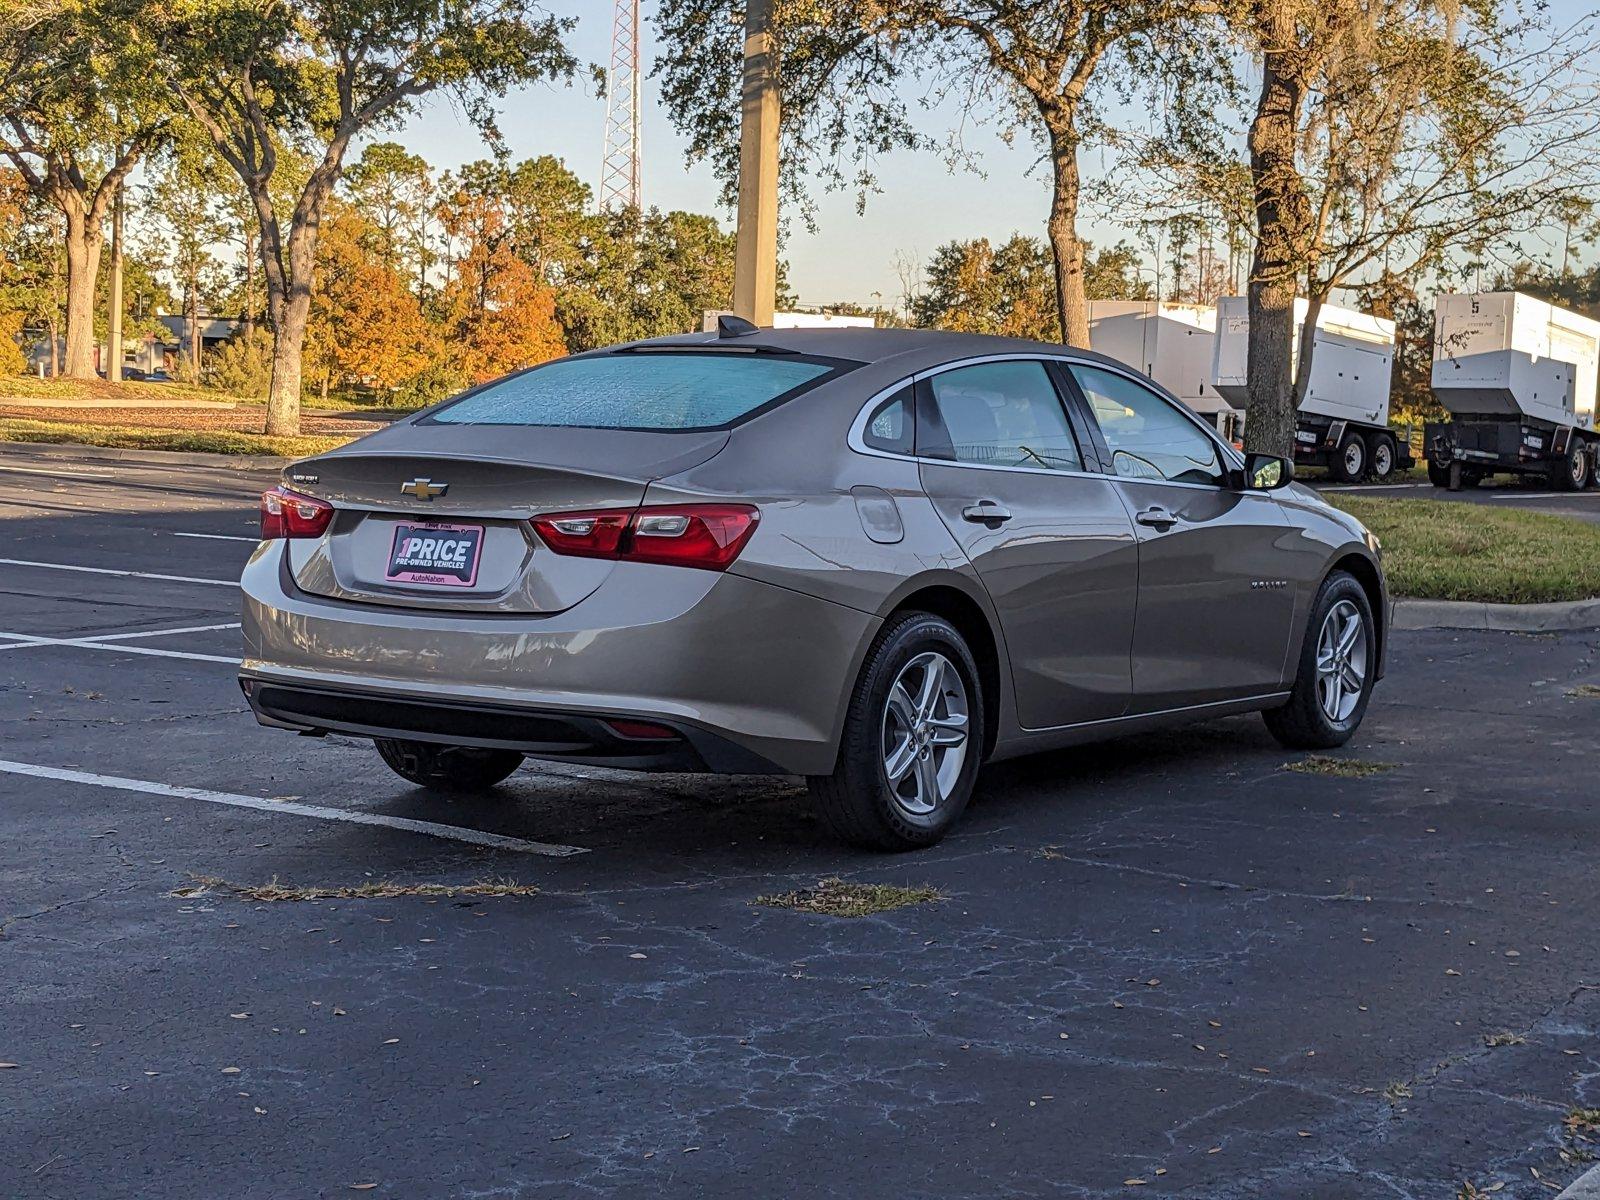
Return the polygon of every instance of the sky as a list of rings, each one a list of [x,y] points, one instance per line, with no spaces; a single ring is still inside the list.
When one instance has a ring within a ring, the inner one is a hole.
[[[924,264],[937,246],[954,238],[986,237],[1001,241],[1015,232],[1042,237],[1049,203],[1049,172],[1033,142],[1023,135],[1008,147],[994,126],[967,127],[960,132],[964,149],[977,154],[979,172],[951,168],[937,152],[899,152],[876,165],[882,188],[858,215],[854,192],[820,194],[815,233],[797,219],[786,219],[783,257],[788,261],[790,285],[804,305],[844,302],[896,304],[902,291],[895,261],[905,257]],[[513,159],[552,153],[593,188],[598,184],[604,125],[604,105],[584,70],[570,86],[541,86],[513,93],[500,104],[500,126]],[[648,70],[657,53],[651,20],[655,4],[645,0],[642,172],[645,205],[716,214],[730,230],[734,217],[719,201],[717,184],[706,164],[687,165],[685,143],[668,118]],[[488,155],[488,149],[467,120],[443,98],[431,96],[401,130],[378,135],[402,142],[441,170]],[[552,0],[551,11],[578,20],[569,45],[581,63],[606,62],[610,56],[611,0]],[[1079,232],[1098,244],[1137,239],[1132,228],[1085,218]],[[1595,8],[1592,0],[1550,0],[1552,18],[1572,21]],[[921,118],[925,132],[940,138],[950,132],[952,113],[941,110]],[[1085,153],[1084,174],[1093,177],[1103,164],[1092,150]]]
[[[951,170],[935,152],[896,153],[878,164],[883,193],[869,197],[865,213],[858,216],[854,193],[820,194],[816,233],[809,233],[800,220],[787,220],[783,256],[789,264],[789,282],[803,304],[897,302],[901,286],[894,266],[897,253],[925,262],[938,245],[955,237],[1003,239],[1018,231],[1042,237],[1049,203],[1049,172],[1027,138],[1008,148],[992,129],[966,129],[962,144],[980,153],[983,175]],[[513,160],[551,153],[594,189],[598,185],[604,126],[604,107],[586,73],[569,87],[541,86],[513,93],[500,106],[500,127]],[[719,188],[706,164],[686,165],[686,144],[668,118],[655,83],[646,76],[642,98],[642,186],[645,206],[713,213],[731,230],[734,215],[719,203]],[[441,170],[488,155],[489,150],[468,121],[441,98],[432,96],[403,129],[378,136],[401,142]],[[559,0],[548,7],[578,21],[568,45],[582,63],[605,62],[609,57],[611,18],[610,0]],[[650,21],[654,5],[646,0],[644,58],[646,73],[657,52]],[[926,132],[943,135],[950,126],[942,114],[929,119]],[[1118,240],[1116,230],[1089,228],[1086,236]]]

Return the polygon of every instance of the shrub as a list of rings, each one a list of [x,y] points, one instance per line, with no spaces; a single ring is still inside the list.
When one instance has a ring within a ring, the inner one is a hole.
[[[273,344],[271,335],[265,329],[257,328],[248,336],[241,330],[206,358],[204,365],[204,382],[209,386],[246,398],[261,398],[268,394],[271,378]]]

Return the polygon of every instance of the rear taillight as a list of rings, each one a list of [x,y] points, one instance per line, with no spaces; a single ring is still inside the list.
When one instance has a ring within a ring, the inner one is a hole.
[[[260,501],[261,537],[265,540],[285,538],[319,538],[326,530],[331,520],[334,510],[332,505],[322,500],[294,492],[281,486],[262,493]]]
[[[544,543],[558,554],[656,563],[722,571],[735,560],[755,530],[760,511],[753,506],[725,504],[694,504],[555,514],[535,518],[532,523]]]

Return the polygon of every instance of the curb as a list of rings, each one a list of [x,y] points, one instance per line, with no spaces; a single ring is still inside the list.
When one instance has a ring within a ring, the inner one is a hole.
[[[1593,1167],[1575,1180],[1556,1196],[1554,1200],[1600,1200],[1600,1167]]]
[[[156,449],[105,447],[74,443],[0,442],[0,458],[13,451],[25,453],[28,457],[69,462],[80,461],[96,461],[141,462],[152,465],[212,467],[243,471],[279,471],[296,459],[272,456],[235,455],[201,452],[167,451]]]
[[[46,397],[0,397],[0,407],[24,409],[125,409],[188,410],[232,410],[237,406],[235,401],[182,400],[154,397],[147,397],[132,401],[118,398],[81,398],[69,400],[53,399]]]
[[[1393,628],[1407,630],[1434,629],[1462,629],[1530,633],[1595,630],[1600,628],[1600,599],[1550,603],[1508,604],[1407,599],[1399,599],[1394,602]],[[1596,1200],[1600,1200],[1600,1190],[1596,1191]]]

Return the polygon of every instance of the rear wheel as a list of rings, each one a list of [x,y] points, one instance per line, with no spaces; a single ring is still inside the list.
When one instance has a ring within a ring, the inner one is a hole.
[[[1448,488],[1450,483],[1450,470],[1448,465],[1430,459],[1427,463],[1427,473],[1430,484],[1436,488]]]
[[[1370,449],[1371,459],[1370,475],[1373,480],[1379,483],[1386,483],[1392,478],[1397,458],[1396,440],[1389,433],[1378,433],[1373,437]]]
[[[818,810],[835,835],[848,843],[873,849],[899,851],[934,845],[964,812],[974,786],[984,747],[984,704],[977,666],[961,634],[948,622],[931,614],[913,613],[897,618],[880,633],[868,654],[847,709],[838,760],[832,775],[810,777],[807,782]]]
[[[469,793],[487,791],[513,773],[522,764],[523,756],[516,751],[452,746],[397,739],[375,739],[374,744],[384,762],[401,777],[424,787],[446,792]]]
[[[1357,483],[1365,476],[1369,457],[1366,443],[1359,433],[1353,431],[1346,434],[1331,461],[1331,471],[1336,481],[1344,483]]]
[[[1570,437],[1566,453],[1552,471],[1552,483],[1559,491],[1581,491],[1588,485],[1590,473],[1590,457],[1586,443],[1575,435]]]
[[[1377,655],[1376,627],[1369,600],[1357,580],[1346,572],[1336,571],[1324,582],[1313,608],[1302,647],[1294,687],[1288,704],[1262,714],[1269,731],[1284,746],[1297,749],[1325,749],[1343,745],[1354,734],[1364,716],[1376,677]]]

